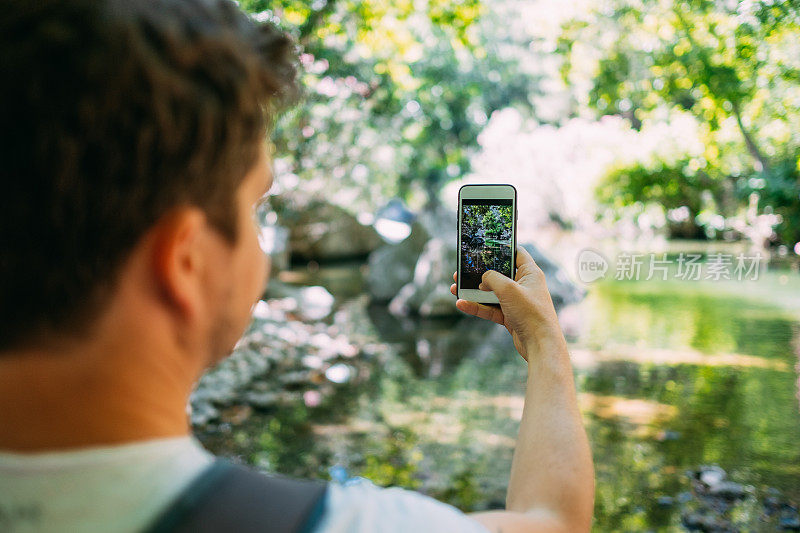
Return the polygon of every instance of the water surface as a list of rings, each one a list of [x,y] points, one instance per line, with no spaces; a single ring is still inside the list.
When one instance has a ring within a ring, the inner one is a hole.
[[[592,444],[597,472],[596,530],[680,530],[680,516],[693,502],[681,504],[690,488],[686,470],[715,463],[759,497],[777,488],[789,501],[800,502],[800,417],[798,413],[796,364],[800,324],[797,312],[757,296],[782,291],[767,280],[763,290],[738,291],[722,285],[687,286],[681,282],[612,282],[592,286],[584,303],[561,311],[575,366],[580,402]],[[304,283],[325,285],[337,298],[338,311],[331,320],[352,336],[376,343],[375,355],[360,363],[352,380],[342,384],[318,407],[298,402],[258,414],[232,430],[203,438],[216,452],[237,456],[266,469],[304,477],[329,477],[332,467],[372,479],[375,483],[416,488],[468,511],[502,507],[522,403],[526,370],[503,328],[472,319],[425,320],[393,317],[383,306],[366,306],[360,269],[346,266],[294,274]],[[756,505],[738,510],[740,523],[761,524]]]

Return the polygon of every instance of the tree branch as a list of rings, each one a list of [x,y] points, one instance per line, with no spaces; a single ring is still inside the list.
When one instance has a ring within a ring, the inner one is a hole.
[[[755,142],[751,135],[747,130],[743,123],[740,107],[738,102],[732,100],[732,110],[738,126],[742,134],[749,153],[756,160],[756,169],[760,172],[768,173],[770,169],[769,163]]]

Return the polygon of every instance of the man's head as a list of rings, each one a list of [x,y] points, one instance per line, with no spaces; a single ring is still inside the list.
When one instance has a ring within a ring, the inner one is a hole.
[[[264,281],[264,259],[257,245],[251,208],[272,182],[264,147],[270,114],[294,91],[293,49],[288,39],[272,27],[251,21],[229,0],[14,0],[4,3],[0,27],[1,100],[0,174],[3,185],[0,201],[0,352],[52,339],[85,335],[111,302],[131,255],[148,247],[142,258],[166,304],[190,315],[198,310],[182,276],[194,268],[193,274],[206,278],[207,297],[219,297],[220,313],[208,323],[213,350],[220,351],[234,342]]]

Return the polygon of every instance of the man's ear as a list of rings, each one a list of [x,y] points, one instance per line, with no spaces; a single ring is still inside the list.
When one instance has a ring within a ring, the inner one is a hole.
[[[163,217],[153,229],[154,244],[152,254],[152,265],[155,281],[166,304],[184,319],[192,321],[201,313],[204,303],[203,297],[204,253],[206,234],[206,216],[200,209],[184,206]]]

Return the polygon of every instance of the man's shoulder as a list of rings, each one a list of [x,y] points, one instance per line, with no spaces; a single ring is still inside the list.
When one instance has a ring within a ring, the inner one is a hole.
[[[468,533],[486,533],[485,528],[454,507],[414,491],[397,488],[379,488],[367,480],[359,479],[343,485],[332,483],[328,486],[324,511],[322,518],[315,529],[315,533],[324,533],[381,531],[386,532],[414,530],[419,533],[430,531],[458,531]]]

